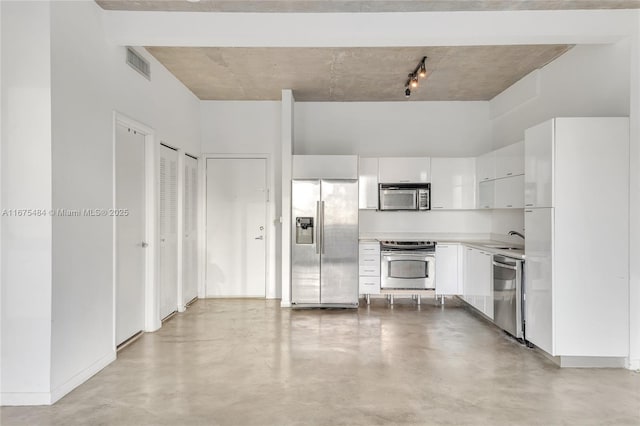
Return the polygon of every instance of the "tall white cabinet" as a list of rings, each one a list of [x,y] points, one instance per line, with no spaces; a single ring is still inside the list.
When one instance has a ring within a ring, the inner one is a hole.
[[[629,310],[628,305],[629,283],[629,214],[628,196],[629,184],[628,156],[629,152],[629,123],[627,118],[555,118],[525,131],[525,241],[526,335],[528,340],[552,355],[563,357],[628,357]]]

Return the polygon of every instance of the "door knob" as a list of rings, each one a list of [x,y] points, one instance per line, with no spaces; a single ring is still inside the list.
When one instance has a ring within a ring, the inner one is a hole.
[[[147,243],[143,241],[141,244],[141,247],[144,248],[148,247],[148,243]]]
[[[263,236],[262,235],[260,236],[253,238],[256,240],[263,240]]]

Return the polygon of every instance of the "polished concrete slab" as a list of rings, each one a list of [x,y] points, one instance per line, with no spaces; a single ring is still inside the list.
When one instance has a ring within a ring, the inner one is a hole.
[[[540,354],[522,346],[454,301],[443,308],[426,299],[420,307],[409,299],[397,299],[392,308],[382,299],[355,310],[281,310],[276,300],[199,300],[186,313],[175,316],[156,333],[148,333],[118,354],[118,360],[51,407],[2,407],[0,415],[1,426],[16,425],[404,425],[451,424],[485,425],[640,424],[640,374],[625,370],[601,369],[561,369]]]

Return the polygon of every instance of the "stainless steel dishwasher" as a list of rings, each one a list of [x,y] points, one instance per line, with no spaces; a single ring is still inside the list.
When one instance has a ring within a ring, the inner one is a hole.
[[[493,292],[494,314],[494,323],[513,336],[519,339],[524,339],[523,316],[524,311],[523,306],[522,275],[522,260],[498,255],[493,255]]]

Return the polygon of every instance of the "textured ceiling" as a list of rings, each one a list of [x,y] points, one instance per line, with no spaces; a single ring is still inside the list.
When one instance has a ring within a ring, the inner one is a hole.
[[[198,2],[191,2],[184,0],[96,0],[99,5],[105,9],[116,10],[163,11],[235,12],[392,12],[447,11],[530,10],[591,9],[625,9],[640,8],[640,0],[202,0]]]
[[[407,77],[423,56],[429,56],[426,64],[428,75],[412,93],[410,100],[489,100],[530,72],[545,65],[568,50],[570,45],[520,45],[516,46],[502,46],[363,48],[227,48],[199,47],[147,47],[148,51],[202,100],[280,100],[282,89],[292,88],[298,101],[405,101],[404,91]]]

